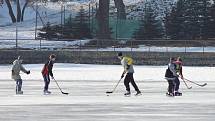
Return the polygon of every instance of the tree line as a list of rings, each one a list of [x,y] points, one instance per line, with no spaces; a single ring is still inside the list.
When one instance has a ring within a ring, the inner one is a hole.
[[[139,39],[153,39],[160,38],[165,39],[182,40],[189,39],[187,40],[206,39],[211,39],[215,38],[215,3],[214,5],[215,0],[211,1],[212,0],[178,0],[170,12],[166,14],[163,20],[159,20],[155,18],[158,16],[154,14],[154,10],[155,9],[151,8],[151,4],[147,5],[144,17],[142,21],[141,22],[140,28],[135,32],[134,37],[134,38]]]
[[[139,22],[139,27],[133,33],[133,38],[138,39],[146,39],[150,40],[155,39],[172,39],[177,40],[182,39],[180,40],[187,39],[210,39],[215,38],[215,31],[214,33],[215,27],[215,0],[178,0],[172,8],[170,12],[165,12],[165,17],[161,19],[159,14],[156,14],[155,10],[152,5],[153,4],[153,0],[145,3],[144,15],[141,18]],[[98,9],[96,10],[96,14],[95,18],[97,23],[97,27],[96,38],[105,39],[111,39],[112,32],[109,23],[109,10],[110,0],[99,0]],[[76,17],[75,22],[72,23],[68,21],[64,27],[64,29],[69,31],[64,31],[67,37],[72,31],[73,37],[78,38],[94,38],[92,35],[92,31],[90,31],[90,28],[83,9],[82,8]],[[9,12],[12,22],[18,22],[23,21],[23,17],[25,12],[26,6],[35,1],[31,0],[24,0],[25,2],[24,6],[21,8],[20,4],[20,0],[1,0],[2,2],[7,4]],[[121,19],[126,20],[126,14],[125,5],[123,0],[114,0],[115,6],[117,10],[117,18],[121,20]],[[14,14],[11,3],[13,1],[17,3],[17,15]],[[47,26],[42,29],[44,31],[49,31],[54,28],[51,28],[48,22]],[[50,0],[53,2],[57,2],[61,1],[64,2],[64,0]],[[47,2],[47,0],[39,0],[37,1]],[[80,33],[80,35],[77,34]]]

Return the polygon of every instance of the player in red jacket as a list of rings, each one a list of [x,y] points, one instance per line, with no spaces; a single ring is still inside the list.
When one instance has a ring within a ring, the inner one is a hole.
[[[183,65],[182,60],[179,56],[175,62],[174,62],[176,66],[176,72],[181,78],[182,79],[183,79],[182,66]],[[180,82],[178,78],[176,78],[175,83],[175,91],[174,89],[175,93],[176,96],[180,96],[183,94],[180,92],[179,91]]]
[[[52,93],[48,90],[50,82],[50,75],[53,80],[54,78],[52,71],[53,65],[56,58],[56,55],[52,54],[49,56],[49,58],[48,63],[47,61],[42,70],[42,74],[44,79],[45,87],[44,85],[44,90],[43,90],[45,95],[50,94]]]

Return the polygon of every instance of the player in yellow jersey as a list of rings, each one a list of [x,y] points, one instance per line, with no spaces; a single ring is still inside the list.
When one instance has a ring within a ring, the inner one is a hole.
[[[134,80],[133,75],[134,71],[133,64],[133,59],[129,57],[125,56],[124,57],[120,51],[118,54],[118,57],[121,61],[121,63],[124,69],[121,77],[122,79],[126,73],[126,75],[124,80],[124,84],[126,88],[126,92],[127,91],[124,95],[126,96],[130,96],[131,92],[130,93],[130,88],[129,84],[131,81],[131,83],[134,88],[136,92],[135,96],[141,95],[141,93],[139,89]]]

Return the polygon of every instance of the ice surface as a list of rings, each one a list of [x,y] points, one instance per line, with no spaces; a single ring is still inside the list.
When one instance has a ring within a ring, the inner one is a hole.
[[[188,84],[194,87],[190,90],[186,89],[185,85],[181,81],[181,92],[183,92],[183,96],[171,98],[165,96],[167,85],[167,83],[164,78],[164,73],[167,66],[134,66],[135,72],[134,76],[137,83],[143,94],[143,95],[137,97],[133,96],[135,92],[131,86],[133,94],[131,97],[123,97],[124,90],[123,80],[120,84],[115,93],[106,96],[105,92],[112,89],[120,77],[123,68],[119,65],[98,65],[76,64],[71,64],[55,63],[53,72],[56,79],[64,92],[69,92],[69,95],[62,95],[53,80],[51,81],[50,88],[52,95],[46,96],[42,95],[43,83],[41,72],[43,64],[24,65],[26,68],[31,70],[31,74],[27,75],[23,73],[21,75],[23,79],[23,87],[24,95],[15,95],[15,82],[10,77],[11,65],[0,65],[0,121],[80,121],[214,121],[215,117],[215,78],[213,75],[215,72],[215,67],[184,67],[184,76],[198,83],[208,83],[208,85],[204,87],[199,87],[189,83]]]

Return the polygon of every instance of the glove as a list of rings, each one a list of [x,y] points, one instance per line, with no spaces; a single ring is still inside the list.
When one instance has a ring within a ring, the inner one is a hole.
[[[121,77],[122,79],[124,76],[124,74],[122,74]]]
[[[127,69],[126,67],[127,71],[130,67],[131,66],[127,64]]]
[[[51,75],[51,79],[54,79],[53,75],[52,77]]]
[[[30,70],[26,72],[26,74],[30,74]]]
[[[12,70],[12,75],[15,75],[14,70]]]

